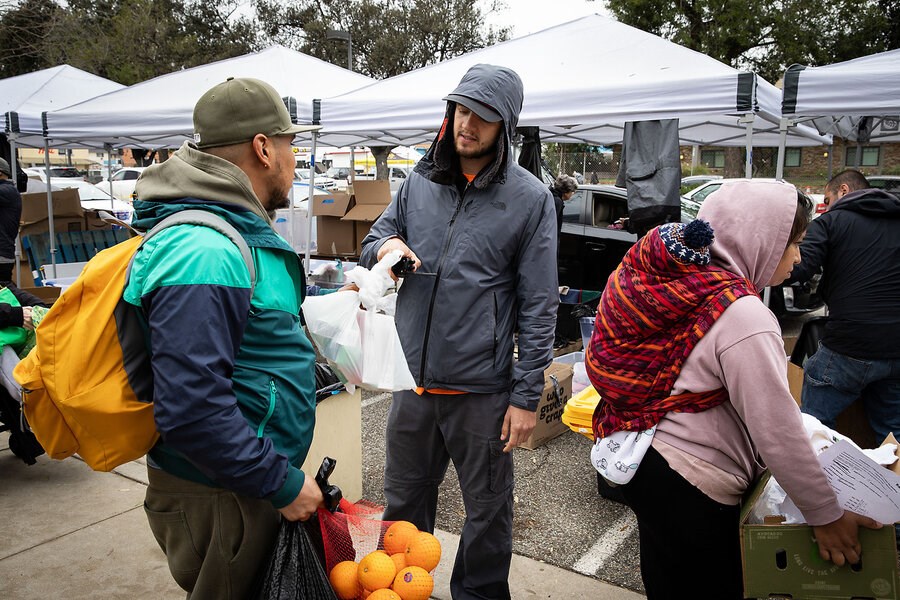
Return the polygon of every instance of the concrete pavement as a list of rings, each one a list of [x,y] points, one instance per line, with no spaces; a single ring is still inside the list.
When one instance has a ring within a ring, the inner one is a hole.
[[[64,598],[70,600],[109,598],[148,599],[183,598],[184,594],[171,579],[163,556],[149,530],[142,507],[147,478],[143,461],[130,462],[111,473],[95,473],[76,458],[56,462],[42,455],[35,466],[27,466],[8,450],[6,433],[0,435],[0,598],[31,600]],[[513,599],[551,599],[590,598],[596,600],[636,600],[644,596],[561,568],[518,555],[513,557],[510,581]],[[442,560],[435,573],[436,586],[433,597],[439,600],[450,600],[449,577],[459,537],[445,531],[436,531],[443,547]]]

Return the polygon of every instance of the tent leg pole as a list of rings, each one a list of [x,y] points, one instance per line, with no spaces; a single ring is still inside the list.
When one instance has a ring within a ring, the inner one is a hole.
[[[745,177],[749,179],[752,178],[752,166],[753,144],[753,125],[755,118],[755,114],[751,113],[747,113],[740,118],[739,123],[745,124],[746,128],[746,142]]]
[[[780,137],[776,169],[776,180],[783,180],[785,155],[786,151],[786,139],[788,128],[792,124],[789,119],[781,118],[779,125]]]
[[[44,156],[47,178],[47,197],[48,219],[48,225],[50,242],[51,272],[51,278],[56,278],[56,256],[57,250],[56,246],[55,229],[52,195],[50,181],[49,139],[44,137]]]
[[[828,147],[828,181],[832,180],[833,174],[833,160],[834,146],[832,145]]]
[[[313,130],[312,134],[310,154],[310,175],[309,192],[307,208],[307,238],[305,248],[304,268],[306,272],[307,276],[311,275],[311,270],[310,266],[311,260],[311,245],[313,218],[312,211],[314,204],[315,159],[318,132]]]

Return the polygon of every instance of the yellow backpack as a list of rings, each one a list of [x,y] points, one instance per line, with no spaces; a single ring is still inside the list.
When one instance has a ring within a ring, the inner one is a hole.
[[[159,438],[154,422],[152,402],[140,398],[152,399],[152,375],[149,363],[146,328],[136,308],[123,300],[123,293],[134,257],[142,244],[163,229],[177,224],[193,224],[213,228],[229,238],[239,248],[250,273],[251,295],[255,282],[255,270],[249,248],[239,233],[221,217],[203,210],[185,210],[167,217],[141,237],[136,237],[100,252],[87,263],[79,277],[55,302],[36,330],[37,345],[15,368],[14,376],[23,389],[24,415],[37,439],[51,458],[64,459],[76,453],[94,470],[107,471],[146,454]],[[124,369],[126,360],[137,368]]]

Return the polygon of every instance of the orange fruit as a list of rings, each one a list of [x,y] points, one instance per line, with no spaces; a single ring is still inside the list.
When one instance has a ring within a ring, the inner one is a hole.
[[[367,600],[369,596],[370,596],[372,592],[368,590],[364,589],[362,589],[360,593],[359,598],[361,600]]]
[[[380,551],[375,551],[365,556],[360,562],[357,575],[359,584],[365,589],[374,591],[383,588],[388,588],[391,584],[396,574],[396,568],[394,562],[389,555]]]
[[[373,591],[368,597],[367,600],[401,600],[400,596],[398,596],[395,592],[388,588],[384,588]]]
[[[403,569],[397,574],[392,585],[392,589],[399,595],[402,600],[428,600],[434,587],[434,582],[432,577],[425,569],[416,566],[412,566]]]
[[[408,566],[418,566],[429,572],[435,569],[440,562],[441,552],[441,547],[439,542],[432,534],[425,532],[419,532],[415,537],[410,540],[406,550],[406,562]]]
[[[358,575],[358,565],[353,561],[342,561],[335,565],[332,569],[329,575],[329,580],[339,600],[356,600],[359,590]]]
[[[395,567],[398,573],[407,566],[405,552],[400,552],[390,555],[392,560],[394,561]]]
[[[407,521],[397,521],[390,526],[385,532],[383,542],[383,546],[389,555],[404,552],[410,540],[418,531],[415,525]]]

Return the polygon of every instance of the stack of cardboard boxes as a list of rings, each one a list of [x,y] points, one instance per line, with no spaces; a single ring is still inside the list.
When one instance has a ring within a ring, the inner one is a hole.
[[[75,188],[53,191],[52,194],[54,232],[85,231],[112,228],[109,224],[100,219],[98,211],[82,209],[78,192]],[[19,233],[21,237],[49,232],[49,223],[47,197],[46,192],[22,194],[22,210]],[[22,285],[27,287],[32,281],[32,268],[24,251],[17,266],[20,273]]]
[[[362,241],[368,233],[373,223],[382,213],[391,201],[389,181],[374,180],[376,181],[355,181],[350,194],[339,192],[335,192],[327,196],[318,196],[314,197],[313,214],[317,220],[317,254],[325,256],[344,257],[360,255]]]

